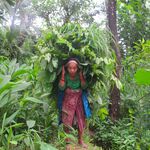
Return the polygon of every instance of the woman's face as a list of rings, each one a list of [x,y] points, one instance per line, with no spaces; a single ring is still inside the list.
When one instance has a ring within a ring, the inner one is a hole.
[[[78,69],[78,65],[76,63],[70,62],[68,65],[67,69],[71,77],[72,75],[72,77],[75,76]]]

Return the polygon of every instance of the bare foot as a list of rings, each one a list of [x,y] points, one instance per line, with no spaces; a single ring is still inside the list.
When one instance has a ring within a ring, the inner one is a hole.
[[[88,147],[87,143],[86,145],[82,140],[79,140],[78,144],[82,146],[82,147],[87,149]]]
[[[66,150],[71,150],[71,145],[69,144],[66,145]]]

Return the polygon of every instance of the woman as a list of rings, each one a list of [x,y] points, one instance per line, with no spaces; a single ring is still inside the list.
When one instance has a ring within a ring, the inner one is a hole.
[[[69,127],[72,127],[74,121],[77,121],[78,129],[78,143],[84,147],[85,148],[88,146],[83,142],[83,138],[82,140],[84,130],[86,123],[84,110],[83,106],[82,95],[82,90],[85,89],[86,89],[87,85],[86,81],[83,75],[82,71],[79,70],[79,63],[77,59],[72,58],[70,59],[69,59],[64,68],[64,66],[62,66],[62,71],[61,78],[59,82],[59,89],[62,91],[64,91],[64,95],[62,103],[62,115],[61,113],[62,119],[61,117],[62,122],[64,125],[64,129],[66,133],[69,133]],[[65,142],[69,142],[71,140],[67,138]],[[65,67],[68,69],[65,72]]]

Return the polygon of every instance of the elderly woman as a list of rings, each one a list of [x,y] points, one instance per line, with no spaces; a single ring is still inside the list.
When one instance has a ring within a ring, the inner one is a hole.
[[[61,77],[59,83],[59,89],[62,91],[64,91],[64,94],[62,102],[61,120],[64,125],[64,129],[66,133],[69,133],[69,127],[72,127],[74,121],[76,121],[78,126],[78,136],[79,136],[78,140],[79,141],[77,142],[85,148],[88,146],[83,142],[82,136],[83,138],[84,127],[85,129],[86,122],[85,118],[86,118],[84,110],[83,101],[82,97],[83,98],[82,94],[83,90],[87,88],[87,84],[82,72],[79,69],[79,61],[71,57],[65,65],[65,66],[62,66],[62,72]],[[71,139],[67,138],[65,143],[69,143]],[[66,66],[66,70],[65,69]]]

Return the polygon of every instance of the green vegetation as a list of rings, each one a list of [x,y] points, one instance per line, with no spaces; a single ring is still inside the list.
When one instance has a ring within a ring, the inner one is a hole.
[[[42,1],[38,4],[37,0],[27,1],[2,0],[0,7],[0,102],[0,150],[54,150],[56,149],[63,150],[65,146],[65,138],[69,136],[76,142],[77,140],[77,131],[73,129],[72,134],[67,135],[63,130],[62,125],[58,126],[58,112],[57,105],[58,83],[61,71],[61,66],[68,57],[76,57],[80,60],[82,69],[88,83],[89,100],[92,111],[92,116],[87,122],[87,127],[84,139],[89,146],[89,149],[114,150],[150,150],[150,91],[150,41],[149,36],[150,22],[148,17],[150,14],[148,1],[137,0],[128,2],[122,0],[118,0],[117,7],[118,31],[120,38],[119,42],[122,55],[122,70],[120,79],[117,78],[115,73],[116,61],[116,55],[113,50],[110,43],[114,43],[111,32],[106,29],[94,21],[94,16],[100,13],[102,8],[90,0],[86,2],[80,1],[64,0],[56,1],[52,0]],[[110,92],[115,84],[120,91],[121,100],[119,103],[120,109],[119,119],[113,122],[109,114]],[[43,26],[34,25],[35,19],[42,19]],[[10,17],[11,19],[10,25],[8,23]]]

